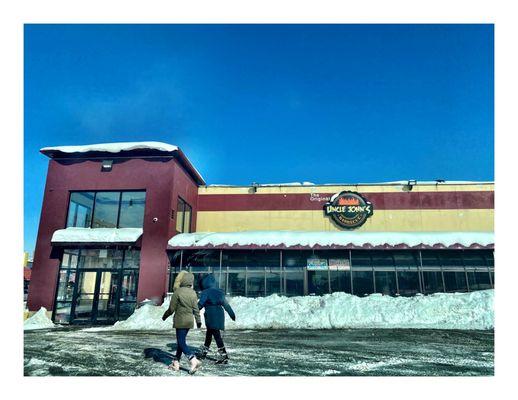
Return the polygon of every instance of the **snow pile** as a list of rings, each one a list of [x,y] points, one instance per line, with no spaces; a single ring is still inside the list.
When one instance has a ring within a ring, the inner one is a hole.
[[[447,247],[459,244],[466,247],[473,245],[487,246],[494,243],[494,232],[367,232],[345,231],[332,232],[328,231],[315,232],[307,231],[244,231],[242,232],[193,233],[178,234],[169,240],[169,246],[177,247],[238,246],[279,246],[283,245],[287,247],[296,246],[363,246],[367,244],[373,246],[393,246],[404,245],[411,247],[423,245],[427,246],[442,245]]]
[[[32,315],[31,317],[24,321],[24,331],[32,330],[41,329],[55,328],[56,326],[47,315],[47,311],[45,307],[41,307],[39,311]]]
[[[261,298],[248,298],[238,297],[230,299],[230,303],[237,316],[237,322],[228,320],[226,329],[283,329],[287,328],[304,329],[382,328],[409,328],[462,329],[492,329],[494,324],[493,300],[494,289],[467,293],[438,293],[426,296],[420,295],[412,297],[393,297],[376,294],[361,298],[353,295],[339,292],[322,296],[282,297],[277,295]]]
[[[339,292],[322,296],[285,297],[276,295],[260,298],[248,298],[242,297],[228,298],[238,320],[234,322],[226,316],[226,329],[332,329],[355,328],[384,328],[477,329],[492,329],[494,325],[493,296],[494,289],[467,293],[439,293],[426,296],[419,295],[414,297],[392,297],[375,294],[363,298]],[[142,330],[153,331],[165,331],[173,329],[171,316],[164,322],[161,318],[168,306],[168,301],[160,306],[148,304],[136,310],[127,320],[118,322],[110,327],[85,329],[89,331],[111,330],[120,331]]]
[[[143,232],[143,228],[89,228],[69,227],[71,228],[62,229],[55,231],[51,240],[52,243],[71,243],[76,242],[99,243],[133,243],[139,239]]]
[[[43,153],[48,152],[79,153],[94,152],[101,152],[118,153],[124,151],[138,150],[147,149],[168,152],[174,152],[178,150],[178,146],[171,145],[166,143],[153,141],[148,141],[144,142],[129,142],[107,143],[85,145],[73,146],[64,146],[46,147],[39,150]]]
[[[164,321],[162,320],[162,316],[169,306],[169,299],[159,306],[149,303],[142,306],[135,310],[133,314],[125,320],[116,322],[113,326],[107,327],[85,329],[85,331],[92,331],[92,332],[105,330],[116,331],[164,331],[173,329],[173,316],[171,316]],[[200,314],[203,315],[203,309]]]

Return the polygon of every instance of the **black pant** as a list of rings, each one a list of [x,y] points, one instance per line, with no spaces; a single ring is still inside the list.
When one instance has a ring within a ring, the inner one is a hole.
[[[222,348],[224,347],[224,343],[221,336],[220,330],[218,329],[207,328],[204,345],[208,348],[211,344],[212,338],[213,336],[215,340],[218,347],[218,348]]]

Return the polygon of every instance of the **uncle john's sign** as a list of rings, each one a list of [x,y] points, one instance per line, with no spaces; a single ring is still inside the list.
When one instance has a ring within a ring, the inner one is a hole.
[[[354,229],[363,225],[369,217],[373,215],[373,208],[372,203],[367,200],[358,193],[349,191],[344,191],[330,198],[330,201],[325,204],[324,209],[325,214],[331,217],[335,223],[341,227],[348,229]]]

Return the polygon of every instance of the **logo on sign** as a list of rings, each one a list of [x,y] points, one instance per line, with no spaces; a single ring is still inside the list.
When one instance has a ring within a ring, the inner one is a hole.
[[[369,217],[373,215],[373,208],[372,203],[367,200],[358,193],[349,191],[345,191],[332,197],[330,201],[325,204],[324,208],[325,214],[331,217],[335,223],[344,228],[349,229],[354,229],[362,226]]]

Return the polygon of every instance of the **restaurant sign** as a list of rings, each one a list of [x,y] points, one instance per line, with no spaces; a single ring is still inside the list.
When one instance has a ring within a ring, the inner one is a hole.
[[[313,271],[322,270],[327,270],[328,266],[327,259],[309,258],[307,260],[307,270]]]
[[[325,214],[331,217],[334,222],[341,227],[348,229],[354,229],[363,225],[369,217],[373,215],[373,208],[372,203],[356,192],[344,191],[331,197],[330,201],[325,204],[324,209]]]
[[[345,271],[350,270],[350,264],[349,259],[345,258],[343,259],[329,259],[329,269],[333,271]]]

